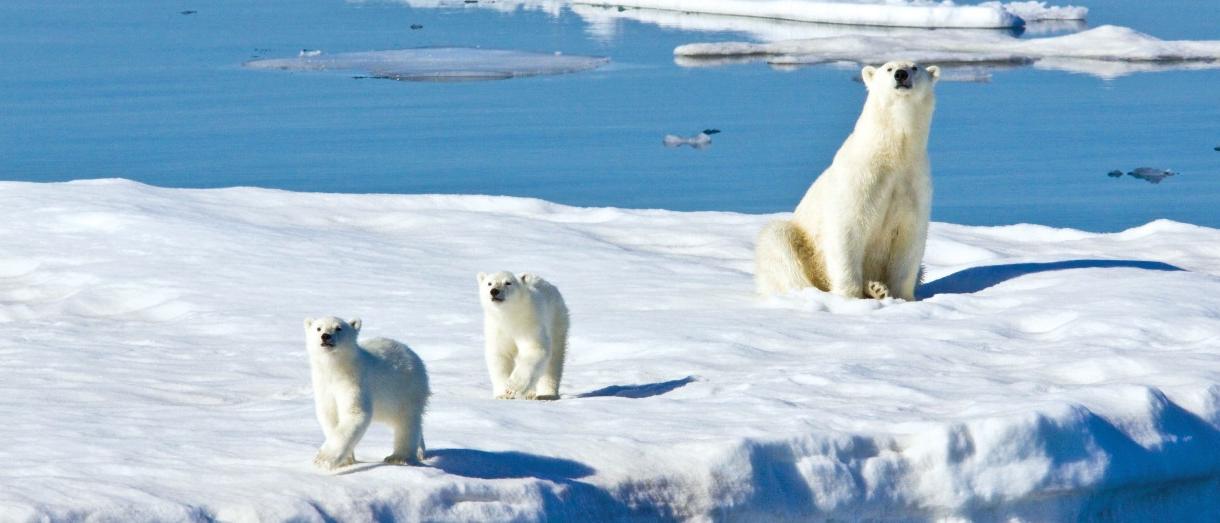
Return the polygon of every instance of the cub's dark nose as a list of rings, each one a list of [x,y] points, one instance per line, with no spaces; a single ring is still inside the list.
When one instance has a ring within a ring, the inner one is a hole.
[[[501,293],[500,289],[496,289],[492,288],[490,292],[491,296],[496,297],[494,296],[499,296],[500,292]]]
[[[332,338],[331,334],[327,333],[323,333],[320,338],[324,341],[328,341]]]
[[[894,78],[899,81],[902,82],[909,78],[909,74],[907,70],[903,69],[899,69],[894,73]]]

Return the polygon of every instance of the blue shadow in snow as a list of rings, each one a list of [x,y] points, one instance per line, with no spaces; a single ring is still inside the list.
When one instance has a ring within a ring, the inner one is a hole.
[[[1069,260],[1057,262],[1008,264],[975,267],[962,270],[918,287],[915,293],[917,299],[924,299],[941,294],[964,294],[977,292],[1023,275],[1051,271],[1087,268],[1133,268],[1163,271],[1182,271],[1183,269],[1163,262],[1132,260]]]
[[[661,395],[696,381],[695,377],[689,376],[684,378],[656,383],[631,385],[615,385],[577,395],[578,398],[601,397],[618,397],[640,399]]]
[[[558,482],[592,475],[596,470],[581,463],[565,459],[548,457],[514,451],[504,452],[495,452],[470,449],[437,449],[428,451],[427,464],[450,474],[466,477],[483,479],[536,478]]]

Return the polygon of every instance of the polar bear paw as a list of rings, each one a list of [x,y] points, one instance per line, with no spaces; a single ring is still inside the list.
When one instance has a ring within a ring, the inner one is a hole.
[[[354,453],[341,457],[337,457],[321,449],[314,458],[313,463],[317,466],[324,469],[335,469],[355,464]]]
[[[865,294],[871,298],[879,300],[890,297],[888,286],[883,283],[876,281],[869,281],[866,285]]]
[[[414,456],[394,454],[384,458],[384,463],[395,465],[419,465],[421,461]]]

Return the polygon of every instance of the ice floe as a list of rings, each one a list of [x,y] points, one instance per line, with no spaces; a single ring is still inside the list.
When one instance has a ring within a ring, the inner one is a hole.
[[[609,58],[555,53],[540,53],[511,50],[452,47],[430,47],[409,49],[329,54],[315,50],[302,50],[298,57],[254,60],[244,63],[247,68],[301,71],[346,70],[362,71],[374,77],[400,80],[423,81],[459,81],[492,80],[532,76],[573,73],[597,68],[609,62]]]

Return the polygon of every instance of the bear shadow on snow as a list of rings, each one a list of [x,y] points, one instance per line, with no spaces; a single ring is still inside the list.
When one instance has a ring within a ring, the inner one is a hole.
[[[603,397],[617,397],[639,399],[662,395],[696,381],[695,376],[688,376],[684,378],[656,383],[629,385],[614,385],[577,395],[578,398]]]
[[[556,482],[585,477],[593,474],[595,470],[588,466],[573,460],[549,457],[513,451],[495,452],[472,449],[443,449],[429,450],[427,465],[451,474],[465,477],[484,479],[537,478]]]
[[[920,286],[916,290],[916,298],[922,300],[941,294],[963,294],[974,293],[1024,275],[1051,271],[1087,268],[1133,268],[1162,271],[1184,271],[1180,268],[1163,262],[1136,260],[1116,260],[1084,259],[1039,263],[1023,263],[982,266],[965,269]]]

